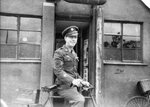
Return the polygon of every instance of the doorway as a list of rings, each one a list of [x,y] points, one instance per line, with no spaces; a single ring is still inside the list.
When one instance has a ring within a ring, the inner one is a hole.
[[[90,26],[89,22],[85,22],[65,20],[56,20],[55,27],[55,48],[54,48],[55,50],[59,48],[65,44],[64,38],[63,38],[61,33],[62,33],[63,30],[69,26],[73,26],[72,25],[79,27],[79,35],[77,44],[74,48],[74,49],[77,54],[79,58],[78,68],[78,72],[83,79],[87,81],[89,81],[88,66],[88,43],[89,39],[88,41],[89,35],[89,26]],[[53,101],[54,105],[58,105],[57,106],[64,104],[64,99],[54,99]],[[54,79],[56,78],[54,75]]]
[[[83,22],[75,21],[57,20],[55,26],[56,30],[55,28],[55,50],[59,48],[64,44],[65,44],[64,38],[63,38],[61,33],[62,33],[63,30],[69,26],[75,25],[75,26],[79,27],[79,35],[77,44],[74,49],[78,56],[79,57],[78,72],[83,78],[84,74],[84,72],[83,74],[85,63],[85,57],[86,59],[86,67],[88,63],[88,59],[87,61],[88,58],[87,53],[88,49],[88,45],[89,29],[89,22]],[[86,50],[86,54],[85,52]]]

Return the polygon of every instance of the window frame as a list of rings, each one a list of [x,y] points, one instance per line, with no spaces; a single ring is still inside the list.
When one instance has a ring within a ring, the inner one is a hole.
[[[104,32],[103,35],[104,36],[103,39],[103,43],[104,44],[104,39],[105,35],[110,36],[112,36],[112,34],[116,36],[121,36],[121,49],[120,47],[121,53],[121,60],[111,60],[105,59],[105,56],[104,54],[103,55],[104,60],[103,58],[104,63],[111,63],[111,62],[115,64],[116,63],[117,64],[122,63],[126,64],[124,63],[143,63],[143,22],[139,22],[129,21],[123,21],[109,20],[104,20],[104,23],[117,23],[121,24],[121,34],[119,35],[111,33],[113,34],[110,33],[110,34]],[[140,26],[140,37],[139,35],[140,39],[140,45],[141,47],[137,49],[139,50],[140,48],[141,52],[141,56],[140,54],[141,57],[141,60],[124,60],[123,55],[123,49],[124,51],[123,47],[123,43],[122,45],[123,40],[123,36],[126,36],[124,35],[123,34],[123,24],[139,24]],[[104,46],[104,45],[103,46],[103,51],[104,49],[103,53],[104,53],[105,49],[107,48],[105,47]],[[113,50],[116,48],[108,48],[106,49],[113,49]]]
[[[16,17],[17,19],[17,29],[13,30],[15,29],[4,29],[0,28],[0,30],[6,30],[7,32],[10,31],[17,31],[17,42],[15,43],[11,43],[7,44],[3,43],[0,43],[0,45],[3,45],[8,46],[8,45],[12,46],[16,46],[16,51],[15,55],[16,54],[15,56],[17,57],[13,58],[4,58],[0,57],[0,60],[6,62],[4,61],[8,62],[6,61],[10,62],[9,61],[11,62],[12,61],[16,62],[19,61],[21,62],[26,60],[28,62],[32,61],[34,62],[41,61],[42,53],[41,55],[42,47],[42,16],[34,15],[30,15],[18,14],[4,13],[0,12],[0,16]],[[39,54],[40,56],[36,58],[33,57],[29,58],[22,58],[20,54],[19,55],[20,51],[20,45],[23,44],[31,45],[35,46],[33,45],[39,46]],[[40,29],[39,31],[33,30],[21,30],[20,28],[21,18],[33,18],[40,19],[41,21]],[[20,36],[21,38],[20,33],[21,31],[36,32],[40,32],[41,40],[39,44],[35,43],[26,43],[28,42],[24,43],[21,43],[20,40]]]

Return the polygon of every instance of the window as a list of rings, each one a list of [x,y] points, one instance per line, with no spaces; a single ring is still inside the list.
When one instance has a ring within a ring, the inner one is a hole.
[[[1,59],[40,59],[41,43],[41,18],[35,17],[31,17],[13,16],[7,16],[1,15],[0,17],[1,21],[0,26],[0,32],[1,40],[0,38],[1,52]]]
[[[124,61],[135,62],[141,62],[142,60],[142,51],[141,34],[141,25],[143,25],[139,23],[135,23],[117,22],[105,22],[104,25],[104,59],[107,60],[119,61],[124,62]]]

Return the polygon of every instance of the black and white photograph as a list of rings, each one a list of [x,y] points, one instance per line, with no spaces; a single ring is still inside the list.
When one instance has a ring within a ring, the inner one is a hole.
[[[150,107],[150,0],[0,0],[0,107]]]

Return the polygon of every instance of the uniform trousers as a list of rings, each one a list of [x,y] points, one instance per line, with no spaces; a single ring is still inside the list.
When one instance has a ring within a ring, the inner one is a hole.
[[[64,98],[68,101],[70,102],[68,103],[72,106],[70,107],[84,107],[84,105],[85,99],[83,95],[78,92],[76,87],[72,87],[68,89],[60,90],[59,89],[58,94]]]

